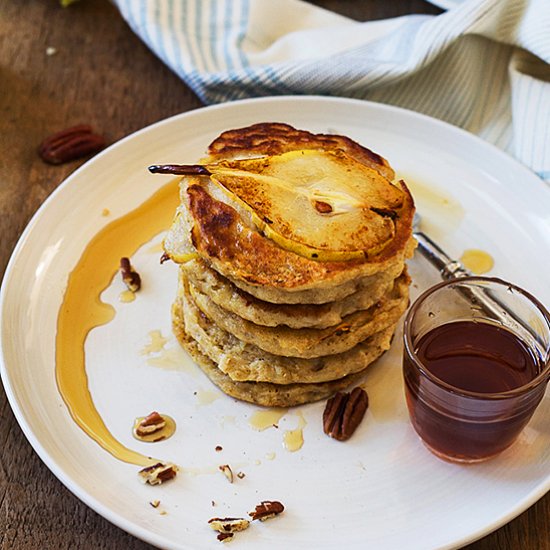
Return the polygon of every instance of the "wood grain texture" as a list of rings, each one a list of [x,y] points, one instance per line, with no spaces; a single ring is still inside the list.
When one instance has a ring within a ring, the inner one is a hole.
[[[82,161],[77,161],[61,166],[48,166],[37,157],[36,148],[45,135],[80,122],[90,123],[112,143],[138,129],[174,114],[200,107],[200,100],[141,43],[107,0],[83,0],[67,9],[60,8],[57,0],[0,0],[0,277],[4,271],[16,241],[33,214],[49,195]],[[74,497],[45,467],[26,440],[12,414],[4,392],[0,386],[0,550],[38,549],[147,549],[151,547],[113,526]],[[467,547],[471,550],[550,550],[550,499],[547,495],[522,515],[496,532]],[[438,14],[440,10],[420,0],[318,0],[313,3],[359,20],[368,20],[414,13]],[[54,56],[45,55],[48,46],[58,49]]]

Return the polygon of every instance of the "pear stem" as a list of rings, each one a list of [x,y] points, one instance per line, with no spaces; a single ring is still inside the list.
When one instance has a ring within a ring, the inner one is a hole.
[[[203,175],[208,176],[212,173],[205,167],[201,165],[187,165],[167,164],[165,165],[153,165],[148,167],[149,171],[154,174],[188,175]]]

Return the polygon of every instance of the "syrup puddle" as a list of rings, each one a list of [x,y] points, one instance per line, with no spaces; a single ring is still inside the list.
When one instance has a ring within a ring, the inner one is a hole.
[[[262,431],[271,427],[278,427],[278,423],[283,416],[287,413],[287,409],[273,408],[274,409],[257,410],[252,416],[249,421],[250,426],[257,431]]]
[[[176,424],[173,418],[165,414],[161,414],[166,424],[163,428],[155,432],[141,435],[136,432],[139,425],[146,417],[139,417],[135,419],[132,432],[135,439],[145,442],[157,442],[165,440],[173,436],[176,430]]]
[[[176,347],[163,349],[156,357],[147,357],[147,365],[167,371],[183,371],[195,377],[197,377],[198,367],[191,363],[183,350],[178,346]]]
[[[307,424],[307,423],[302,412],[298,411],[297,413],[298,417],[298,427],[293,430],[289,430],[285,431],[283,438],[283,443],[286,450],[290,452],[295,452],[301,449],[303,445],[304,441],[303,436],[303,430]]]
[[[136,298],[136,297],[135,293],[129,290],[125,290],[119,294],[119,301],[123,303],[128,303],[133,302]]]
[[[494,260],[490,254],[482,250],[476,249],[469,249],[464,251],[464,252],[460,258],[460,262],[473,273],[480,275],[489,272],[494,266]]]
[[[169,341],[169,338],[163,337],[160,330],[153,330],[148,333],[150,339],[150,343],[143,347],[140,353],[143,355],[148,355],[153,353],[157,353],[161,352],[164,348],[165,344]]]
[[[212,390],[200,389],[196,391],[197,404],[200,406],[208,405],[212,403],[221,397],[220,392]]]
[[[465,216],[465,211],[463,207],[457,200],[440,190],[430,186],[418,180],[414,176],[408,177],[399,174],[395,179],[403,179],[413,195],[418,212],[422,217],[420,228],[431,237],[436,240],[442,239],[456,231]]]

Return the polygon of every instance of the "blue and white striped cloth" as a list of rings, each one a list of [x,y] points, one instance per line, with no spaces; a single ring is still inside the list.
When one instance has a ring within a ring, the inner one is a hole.
[[[507,151],[545,179],[550,180],[550,0],[466,0],[439,16],[413,15],[380,21],[360,23],[299,0],[114,0],[123,16],[144,42],[208,104],[243,98],[282,94],[311,94],[344,96],[397,105],[430,115],[466,129]]]

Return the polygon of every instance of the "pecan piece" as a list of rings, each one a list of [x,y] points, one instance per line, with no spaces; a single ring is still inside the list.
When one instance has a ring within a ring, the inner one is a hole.
[[[283,504],[278,501],[263,501],[258,505],[257,505],[253,511],[249,512],[249,514],[253,520],[265,521],[283,512],[284,508]]]
[[[233,483],[234,479],[233,471],[232,470],[229,465],[225,464],[226,465],[221,465],[220,464],[219,469],[225,476],[230,483]]]
[[[152,485],[157,485],[174,478],[177,474],[178,468],[176,465],[170,463],[164,464],[160,462],[153,465],[142,469],[138,473],[143,482]]]
[[[323,429],[326,434],[340,441],[348,440],[352,435],[361,422],[368,407],[368,397],[366,392],[360,387],[355,387],[351,393],[346,393],[338,392],[328,400],[323,415]]]
[[[105,139],[100,135],[94,132],[91,126],[82,124],[55,133],[43,140],[39,147],[38,152],[42,160],[50,164],[60,164],[81,158],[90,154],[97,153],[106,146]]]
[[[138,291],[141,287],[141,278],[139,274],[135,271],[130,262],[129,258],[123,256],[120,260],[120,269],[123,282],[124,282],[129,290],[134,293]]]
[[[243,518],[216,518],[211,518],[208,522],[212,529],[217,531],[221,533],[233,533],[244,530],[248,528],[250,523],[247,519]]]
[[[162,415],[155,411],[153,411],[139,423],[135,430],[136,435],[142,437],[150,434],[155,433],[163,429],[166,425],[166,421]]]

